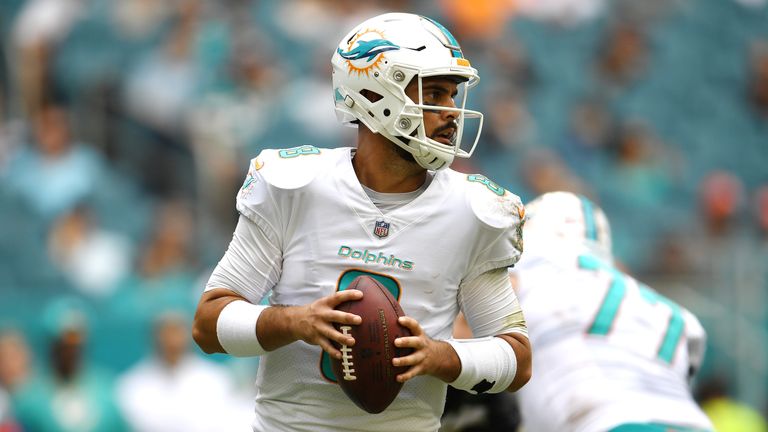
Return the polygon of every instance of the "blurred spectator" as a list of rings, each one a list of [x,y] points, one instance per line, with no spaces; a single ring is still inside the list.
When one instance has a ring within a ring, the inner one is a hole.
[[[195,250],[195,221],[190,208],[186,202],[175,200],[161,203],[155,211],[154,224],[139,252],[135,269],[123,280],[119,282],[114,296],[109,300],[112,319],[127,321],[131,323],[145,324],[150,322],[152,317],[162,309],[172,308],[190,312],[194,311],[199,293],[195,288],[198,274]]]
[[[161,277],[165,274],[178,270],[183,271],[190,268],[194,268],[194,217],[188,204],[180,200],[170,200],[161,204],[157,210],[149,240],[139,261],[139,273],[149,279]]]
[[[7,394],[4,390],[0,389],[0,432],[21,432],[21,426],[18,425],[13,417],[13,413],[11,412],[9,396]]]
[[[580,175],[590,180],[605,170],[607,148],[615,128],[615,119],[605,102],[599,98],[586,98],[577,102],[571,111],[568,128],[560,144],[559,151],[563,156],[570,168]]]
[[[741,179],[728,171],[713,171],[701,180],[699,190],[697,216],[681,229],[685,262],[690,264],[689,270],[681,279],[712,305],[708,311],[711,317],[711,337],[716,340],[728,340],[730,345],[727,349],[711,350],[710,362],[713,369],[734,370],[734,381],[730,383],[745,401],[758,406],[765,397],[766,388],[764,379],[754,379],[764,373],[768,353],[765,347],[765,332],[766,318],[765,304],[768,299],[768,295],[762,274],[766,271],[765,259],[759,252],[759,244],[753,228],[746,223],[745,204],[745,188]],[[733,363],[738,363],[740,367],[733,369]]]
[[[276,130],[280,112],[274,107],[279,104],[287,77],[284,72],[287,67],[273,52],[272,41],[251,27],[236,24],[233,28],[233,50],[230,56],[221,82],[199,95],[190,109],[186,122],[198,174],[198,183],[197,187],[202,228],[211,234],[214,240],[226,247],[236,220],[231,201],[242,182],[243,158],[255,148],[274,145],[264,140],[270,130]],[[215,250],[217,245],[211,244],[211,249]],[[228,220],[232,221],[230,225],[224,224]],[[228,190],[232,193],[221,193]]]
[[[339,33],[351,28],[359,23],[364,17],[384,13],[379,8],[378,2],[363,2],[351,0],[284,0],[279,2],[275,2],[277,7],[274,18],[274,22],[281,35],[300,48],[304,52],[308,53],[316,49],[325,50],[336,45]],[[308,67],[301,58],[296,58],[295,65],[301,67]]]
[[[644,30],[629,22],[623,21],[617,23],[605,33],[596,61],[597,73],[600,85],[611,93],[627,86],[644,73],[648,62],[648,47]]]
[[[478,152],[484,154],[490,154],[507,151],[516,153],[520,153],[525,149],[534,146],[536,135],[535,123],[526,105],[526,101],[520,92],[502,84],[493,88],[489,93],[491,95],[485,115],[485,123],[480,144],[478,146]]]
[[[754,9],[758,9],[758,10],[766,5],[766,0],[733,0],[736,2],[746,7],[752,8]]]
[[[218,138],[222,118],[214,115],[209,106],[197,107],[202,103],[207,105],[210,101],[203,97],[213,90],[234,94],[238,89],[227,88],[226,71],[229,60],[239,54],[232,51],[232,33],[237,33],[239,25],[221,19],[222,9],[232,14],[241,9],[229,3],[225,6],[201,0],[181,0],[174,3],[168,25],[157,44],[151,45],[139,52],[136,60],[130,64],[120,89],[121,110],[141,141],[137,147],[133,142],[124,145],[128,159],[132,159],[133,169],[143,179],[148,192],[163,199],[179,194],[194,195],[197,188],[205,178],[197,180],[195,151],[189,143],[198,144],[200,138],[199,129],[211,126],[213,138]],[[215,148],[222,144],[219,140],[208,143]],[[232,111],[242,115],[250,115],[233,107]],[[212,115],[201,120],[201,113]],[[190,137],[190,132],[198,135]]]
[[[718,432],[768,432],[768,424],[759,412],[735,399],[730,396],[727,381],[723,376],[714,376],[700,385],[696,396],[698,401]]]
[[[536,150],[528,152],[520,162],[521,172],[530,196],[536,196],[548,192],[560,190],[584,194],[586,191],[586,187],[580,179],[572,174],[559,156],[554,152],[547,150]]]
[[[184,113],[202,79],[195,61],[195,45],[201,24],[202,6],[200,0],[182,0],[177,3],[177,16],[160,47],[147,53],[129,73],[126,79],[123,97],[126,109],[133,117],[158,131],[178,138],[182,129]]]
[[[331,102],[328,95],[333,94],[332,86],[328,83],[330,68],[326,57],[315,56],[316,60],[312,65],[311,73],[307,73],[291,82],[282,98],[281,108],[285,113],[285,119],[289,121],[288,125],[293,131],[293,136],[302,141],[286,145],[300,145],[306,141],[318,147],[338,147],[354,140],[354,129],[337,127],[335,113],[327,109]],[[300,105],[295,103],[301,99]],[[269,142],[268,146],[275,146]]]
[[[104,299],[101,309],[108,318],[104,326],[109,328],[109,336],[121,341],[120,345],[107,351],[104,346],[99,357],[113,356],[112,364],[120,368],[128,367],[146,353],[148,347],[146,335],[153,318],[161,311],[170,308],[190,313],[195,309],[202,284],[198,279],[200,273],[194,252],[196,226],[189,206],[183,201],[160,202],[154,210],[153,225],[137,247],[138,254],[132,269],[117,285],[113,295]]]
[[[0,330],[0,388],[11,394],[15,393],[20,387],[26,383],[31,373],[31,355],[25,336],[17,330],[7,328]]]
[[[303,44],[323,44],[327,46],[334,46],[334,38],[338,28],[346,27],[340,22],[342,18],[334,11],[333,2],[324,0],[289,0],[279,2],[278,9],[275,14],[275,22],[281,34],[295,42]]]
[[[173,2],[157,2],[149,0],[117,0],[114,4],[111,16],[112,23],[116,28],[122,37],[127,40],[140,40],[145,38],[158,32],[172,13],[173,6]]]
[[[751,49],[751,55],[748,73],[749,73],[748,89],[749,91],[749,102],[756,113],[764,119],[768,119],[768,40],[761,40],[753,42]]]
[[[19,150],[18,149],[22,144],[26,127],[23,121],[19,119],[7,118],[2,118],[4,113],[0,110],[0,178],[8,168],[7,167],[10,161]]]
[[[31,359],[28,346],[23,335],[14,329],[0,329],[0,432],[21,432],[21,427],[16,422],[11,403],[12,395],[25,383],[29,376]]]
[[[768,247],[768,183],[758,188],[755,193],[754,206],[754,214],[760,239],[765,246]]]
[[[160,313],[154,322],[153,336],[154,352],[129,369],[119,378],[117,387],[118,401],[127,421],[134,432],[189,432],[248,431],[252,415],[251,401],[248,397],[238,400],[232,377],[223,366],[190,353],[190,323],[184,313],[166,310]]]
[[[754,285],[756,293],[754,302],[763,305],[768,304],[768,256],[768,184],[764,184],[758,188],[754,194],[754,217],[757,233],[756,237],[757,249],[749,265],[752,269],[751,277],[755,279]],[[761,330],[764,337],[764,342],[760,351],[756,352],[755,356],[762,365],[768,365],[768,312],[764,307],[756,306],[751,310],[756,327]],[[768,419],[768,386],[755,386],[759,391],[760,398],[755,399],[764,401],[764,414]]]
[[[638,2],[633,0],[615,0],[612,6],[614,15],[620,19],[627,20],[643,25],[652,23],[653,21],[666,16],[671,12],[675,11],[676,8],[685,3],[685,0],[646,0],[642,2]]]
[[[19,150],[9,163],[2,180],[10,191],[28,202],[41,219],[48,222],[69,211],[79,202],[91,195],[98,186],[107,164],[102,156],[91,148],[78,142],[72,137],[68,114],[63,106],[50,104],[44,106],[33,120],[33,131],[34,143]]]
[[[606,11],[606,0],[511,0],[512,4],[517,8],[519,14],[538,20],[547,22],[566,27],[573,27],[594,20]]]
[[[13,63],[16,67],[15,73],[21,92],[22,105],[26,114],[34,117],[43,106],[45,99],[51,96],[52,89],[51,64],[58,45],[80,18],[85,6],[85,0],[32,0],[25,3],[14,24],[14,44],[18,61]]]
[[[118,432],[126,429],[115,403],[112,378],[94,366],[85,363],[83,358],[88,334],[88,320],[86,306],[74,298],[64,297],[53,301],[46,307],[42,319],[48,338],[50,360],[49,367],[39,375],[35,376],[14,395],[14,410],[24,430],[52,432]]]
[[[481,87],[486,95],[484,100],[493,101],[502,98],[506,95],[523,99],[527,101],[530,92],[537,83],[538,77],[531,63],[530,56],[525,45],[515,37],[508,37],[489,42],[467,51],[467,55],[471,55],[473,61],[480,60],[478,68],[482,68],[484,74],[488,75],[494,80]]]
[[[740,219],[741,213],[744,203],[744,187],[740,179],[726,171],[711,172],[701,180],[697,200],[698,208],[695,212],[697,219],[681,229],[679,233],[667,237],[668,244],[660,250],[669,249],[657,258],[656,267],[673,274],[674,268],[658,260],[665,254],[672,254],[678,271],[688,276],[690,285],[704,292],[721,293],[730,297],[734,294],[730,289],[726,292],[718,287],[732,286],[733,265],[752,254],[749,237]]]
[[[90,208],[84,203],[77,206],[56,220],[50,232],[48,248],[53,262],[59,266],[74,288],[88,296],[103,297],[112,293],[118,281],[127,275],[132,263],[132,246],[129,239],[118,233],[106,230],[98,225]]]
[[[685,245],[685,236],[677,230],[666,231],[655,240],[653,247],[654,253],[646,268],[642,269],[641,273],[649,275],[650,278],[657,277],[663,277],[669,283],[686,277],[692,270],[692,264]]]
[[[610,177],[615,180],[606,189],[611,191],[615,197],[633,211],[643,208],[649,209],[660,207],[667,202],[674,185],[672,173],[680,171],[680,167],[675,165],[676,159],[663,143],[656,138],[647,124],[631,120],[621,125],[617,130],[616,134],[609,143],[608,149],[613,160],[610,166]]]
[[[738,228],[737,219],[744,203],[744,186],[740,179],[729,172],[719,171],[711,173],[704,178],[701,184],[699,199],[704,226],[704,234],[715,239],[724,238]]]

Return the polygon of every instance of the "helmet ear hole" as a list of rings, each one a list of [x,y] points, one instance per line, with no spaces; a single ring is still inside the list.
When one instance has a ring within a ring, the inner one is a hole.
[[[385,117],[389,117],[390,113],[391,113],[389,109],[385,109],[384,108],[383,113]]]
[[[360,91],[360,95],[366,98],[369,102],[374,103],[384,98],[383,97],[382,95],[371,90],[365,89],[364,89]]]

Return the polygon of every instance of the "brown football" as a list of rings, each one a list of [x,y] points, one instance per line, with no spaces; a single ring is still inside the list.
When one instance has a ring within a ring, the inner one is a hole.
[[[404,312],[392,294],[378,281],[370,276],[362,275],[355,278],[347,288],[363,291],[362,300],[344,302],[335,309],[359,315],[362,319],[361,325],[335,325],[339,331],[350,334],[355,340],[355,346],[337,346],[342,352],[342,360],[332,358],[331,362],[334,373],[342,390],[360,408],[370,413],[380,413],[388,407],[400,392],[403,384],[396,381],[396,376],[406,371],[408,367],[394,367],[391,359],[409,355],[412,349],[396,348],[393,341],[397,338],[411,335],[410,331],[397,322],[399,316],[403,316]]]

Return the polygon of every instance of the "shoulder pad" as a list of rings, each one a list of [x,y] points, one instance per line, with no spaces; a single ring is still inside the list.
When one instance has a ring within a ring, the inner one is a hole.
[[[280,189],[297,189],[307,185],[313,180],[326,164],[328,150],[308,145],[298,147],[287,149],[265,149],[255,158],[251,160],[249,172],[255,175],[256,173],[270,185]]]
[[[475,219],[475,224],[479,229],[476,236],[476,244],[481,246],[482,250],[473,257],[474,262],[465,278],[469,281],[483,272],[496,268],[512,266],[517,262],[523,251],[522,224],[524,217],[523,205],[518,197],[482,175],[474,174],[458,174],[456,187],[463,191],[466,203]]]
[[[519,197],[482,175],[477,174],[463,175],[468,183],[467,189],[469,201],[474,214],[481,221],[488,226],[499,229],[505,229],[516,226],[521,227],[525,217],[524,207]]]

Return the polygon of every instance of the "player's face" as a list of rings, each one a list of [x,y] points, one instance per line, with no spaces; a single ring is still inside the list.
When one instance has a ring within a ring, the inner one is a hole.
[[[447,110],[425,110],[423,114],[426,135],[431,139],[449,146],[454,144],[458,127],[456,121],[459,111]],[[458,85],[453,79],[441,77],[431,77],[422,79],[422,101],[424,105],[428,105],[455,108],[455,100],[458,90]],[[406,88],[406,93],[411,100],[418,101],[418,80],[413,80]]]

